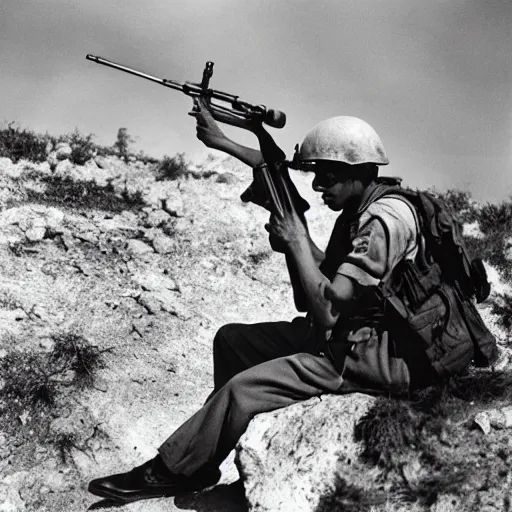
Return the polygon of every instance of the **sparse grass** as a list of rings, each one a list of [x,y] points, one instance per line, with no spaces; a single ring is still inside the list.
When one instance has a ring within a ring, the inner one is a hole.
[[[322,496],[314,512],[333,512],[337,511],[350,512],[373,512],[375,505],[383,505],[386,501],[386,495],[381,492],[372,491],[362,487],[358,487],[347,483],[347,482],[337,474],[332,491]]]
[[[435,503],[440,494],[453,494],[463,499],[468,489],[485,487],[484,481],[492,481],[491,488],[499,488],[502,476],[508,472],[508,456],[499,456],[507,453],[508,437],[503,433],[502,444],[494,438],[484,438],[478,431],[470,430],[475,411],[510,403],[512,396],[512,371],[482,372],[453,377],[441,386],[433,386],[413,394],[410,400],[380,397],[355,427],[355,439],[362,444],[361,458],[364,463],[379,467],[386,476],[386,481],[392,482],[396,500],[414,503],[427,507]],[[407,474],[405,467],[412,467]],[[339,510],[334,506],[328,510]]]
[[[93,346],[85,339],[75,333],[54,334],[52,338],[55,343],[51,356],[51,361],[63,368],[68,368],[74,371],[74,382],[80,387],[89,387],[93,384],[96,371],[103,365],[102,361],[101,354],[97,347]]]
[[[59,433],[59,434],[51,438],[50,442],[55,446],[59,454],[62,463],[66,464],[71,454],[72,449],[76,447],[77,440],[75,434],[71,433]]]
[[[13,122],[10,122],[4,129],[0,130],[0,156],[9,158],[15,163],[22,159],[29,160],[35,162],[41,162],[47,159],[46,148],[48,142],[54,139],[48,135],[39,135],[30,130],[22,129]]]
[[[0,395],[16,406],[15,409],[36,408],[41,405],[47,406],[51,406],[54,402],[56,391],[56,384],[51,379],[50,372],[45,357],[41,354],[12,351],[5,357],[0,360],[0,373],[4,382]]]
[[[0,308],[10,310],[14,310],[18,308],[20,306],[18,301],[13,297],[11,293],[10,293],[6,291],[0,294]]]
[[[34,351],[22,351],[13,349],[4,357],[0,359],[0,372],[2,383],[0,390],[0,399],[7,404],[7,408],[0,416],[0,425],[7,430],[15,428],[19,418],[24,414],[33,424],[35,429],[39,431],[46,429],[44,423],[40,419],[42,409],[51,410],[65,389],[82,389],[86,387],[92,387],[97,370],[103,366],[101,352],[84,338],[74,333],[64,333],[53,336],[54,348],[51,353],[38,353]]]
[[[125,210],[139,209],[145,205],[140,191],[133,193],[123,190],[120,197],[115,191],[114,186],[110,183],[104,186],[99,186],[93,181],[88,181],[74,180],[69,177],[53,176],[42,176],[38,179],[46,184],[46,191],[42,193],[31,189],[27,189],[27,198],[28,202],[33,202],[55,206],[66,206],[81,209],[96,209],[118,213]]]
[[[444,463],[433,469],[431,473],[415,481],[408,482],[408,485],[403,488],[397,497],[401,500],[411,502],[418,502],[427,507],[432,506],[441,494],[459,494],[462,486],[468,477],[469,468],[452,467],[448,461],[443,461]]]
[[[249,253],[248,256],[249,261],[254,265],[257,265],[267,260],[271,257],[272,253],[271,251],[267,250],[263,250],[253,253]]]
[[[379,398],[375,406],[357,423],[355,430],[355,440],[363,442],[363,449],[361,455],[363,460],[374,465],[390,469],[397,469],[403,462],[403,458],[418,440],[418,433],[422,427],[423,418],[412,409],[406,402],[390,398]]]
[[[512,371],[498,371],[492,372],[485,371],[472,375],[461,375],[448,380],[446,393],[457,399],[467,402],[473,402],[483,404],[488,404],[498,400],[503,400],[508,401],[512,400]],[[447,414],[450,414],[448,409]]]

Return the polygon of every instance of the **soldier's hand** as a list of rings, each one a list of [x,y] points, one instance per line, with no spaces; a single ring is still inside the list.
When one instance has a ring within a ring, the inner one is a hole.
[[[287,252],[287,247],[283,242],[283,241],[273,234],[274,233],[269,232],[269,243],[273,251],[279,253],[283,253],[283,254]],[[268,223],[267,225],[266,223],[265,228],[268,232],[269,230],[268,228],[267,230]]]
[[[208,105],[204,99],[200,98],[194,98],[194,109],[188,114],[196,118],[197,123],[196,128],[196,132],[197,138],[209,148],[222,150],[224,148],[225,144],[228,139],[219,127],[209,110]]]
[[[269,241],[273,250],[277,252],[285,253],[289,251],[294,244],[300,239],[308,236],[307,228],[304,223],[297,214],[293,208],[291,211],[286,211],[284,216],[274,213],[270,215],[269,223],[265,224],[265,228],[269,233]]]

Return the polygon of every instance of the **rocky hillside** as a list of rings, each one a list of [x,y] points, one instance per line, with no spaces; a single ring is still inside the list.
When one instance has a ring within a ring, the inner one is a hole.
[[[225,323],[288,319],[295,315],[282,256],[270,252],[263,227],[268,215],[254,205],[244,205],[238,197],[251,181],[250,172],[232,161],[210,159],[171,180],[162,179],[158,163],[96,155],[80,166],[71,162],[69,151],[63,144],[40,163],[0,158],[0,511],[82,511],[98,501],[85,490],[91,478],[128,469],[154,456],[160,443],[201,405],[212,386],[211,343],[216,330]],[[231,468],[223,477],[223,485],[201,496],[133,503],[124,508],[131,511],[168,511],[182,509],[213,511],[245,511],[243,493]],[[487,267],[496,287],[481,311],[501,342],[500,368],[507,368],[510,358],[508,333],[493,305],[500,304],[506,313],[510,288],[491,265]],[[313,208],[308,217],[313,237],[324,246],[335,217],[309,189],[309,177],[299,173],[293,177]],[[483,236],[473,229],[471,237]]]

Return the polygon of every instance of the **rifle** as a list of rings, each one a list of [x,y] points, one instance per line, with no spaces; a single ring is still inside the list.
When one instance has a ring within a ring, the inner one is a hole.
[[[268,109],[263,105],[254,105],[242,100],[237,96],[209,88],[209,83],[213,73],[213,62],[209,61],[205,64],[201,84],[186,82],[182,83],[172,80],[158,78],[97,56],[87,54],[85,59],[152,81],[169,88],[180,91],[194,98],[201,97],[206,99],[213,117],[218,121],[241,128],[247,129],[256,123],[264,123],[275,128],[283,128],[286,122],[286,114],[278,110]],[[274,213],[284,215],[285,211],[293,207],[300,216],[309,209],[309,204],[301,197],[291,179],[288,172],[289,163],[285,159],[285,155],[268,133],[261,127],[256,132],[265,163],[253,171],[254,181],[241,196],[243,202],[252,202]]]
[[[260,121],[274,128],[283,128],[286,123],[286,114],[278,110],[269,109],[263,105],[255,105],[242,100],[238,96],[209,88],[209,82],[213,74],[214,63],[210,61],[206,62],[201,83],[181,82],[173,80],[158,78],[97,56],[87,54],[85,59],[152,81],[169,88],[180,91],[189,96],[206,98],[217,120],[224,122],[228,115],[231,119],[230,124],[235,126],[244,127],[248,121]],[[211,101],[217,99],[217,104]]]

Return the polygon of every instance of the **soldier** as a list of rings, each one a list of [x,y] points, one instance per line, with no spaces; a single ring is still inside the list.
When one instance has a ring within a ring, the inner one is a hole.
[[[438,378],[428,357],[408,340],[393,340],[388,332],[378,327],[381,316],[368,300],[367,290],[389,277],[400,262],[415,259],[421,247],[418,220],[414,207],[406,200],[390,195],[373,200],[382,188],[390,186],[390,180],[378,178],[378,166],[389,164],[380,138],[370,125],[354,117],[340,116],[321,122],[307,134],[296,156],[303,169],[314,173],[313,188],[331,210],[343,212],[336,222],[325,254],[315,245],[302,218],[293,211],[280,216],[273,213],[266,228],[270,234],[274,250],[285,253],[291,263],[289,267],[297,308],[308,314],[288,321],[248,325],[234,324],[223,326],[216,334],[213,345],[214,390],[202,408],[188,420],[161,445],[155,458],[128,472],[97,479],[90,482],[89,491],[99,496],[124,502],[196,491],[215,484],[220,478],[219,465],[234,447],[255,414],[274,410],[326,393],[345,393],[356,391],[404,393],[430,384]],[[196,113],[198,138],[209,147],[219,149],[254,167],[262,162],[261,153],[236,144],[225,136],[202,102]]]

